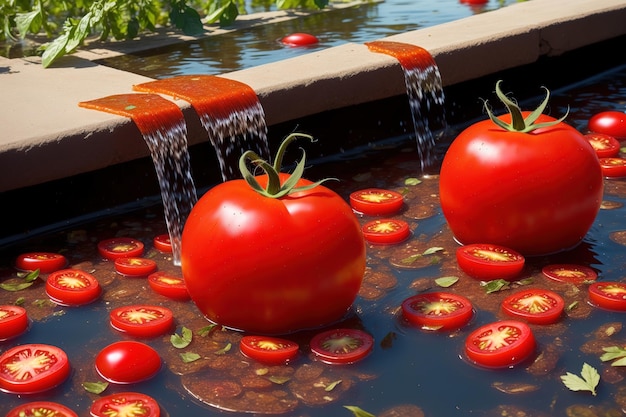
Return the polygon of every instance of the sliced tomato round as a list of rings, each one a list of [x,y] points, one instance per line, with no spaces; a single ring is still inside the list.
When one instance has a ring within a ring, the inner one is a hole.
[[[93,402],[90,408],[90,415],[93,417],[150,417],[160,417],[160,408],[156,400],[149,396],[141,393],[133,392],[121,392],[99,398]]]
[[[588,293],[589,299],[592,304],[604,309],[615,311],[626,311],[626,284],[621,282],[604,281],[602,282],[595,282],[588,287]]]
[[[284,36],[281,40],[282,43],[289,46],[306,46],[316,44],[319,42],[318,38],[313,35],[306,33],[294,33],[289,35]]]
[[[175,300],[188,300],[190,296],[183,278],[163,271],[159,271],[151,274],[148,277],[148,282],[153,291],[159,294]]]
[[[378,219],[365,223],[362,227],[363,235],[366,241],[377,244],[392,244],[399,243],[405,240],[409,237],[411,232],[408,224],[406,221],[393,219]]]
[[[614,157],[609,157],[605,158],[600,158],[599,160],[602,172],[605,177],[622,177],[626,176],[626,159],[622,158]]]
[[[351,193],[349,198],[351,207],[357,212],[367,215],[377,216],[380,215],[390,215],[399,212],[405,203],[403,197],[400,193],[390,190],[374,188],[369,188]]]
[[[470,300],[462,296],[445,292],[432,292],[415,295],[406,299],[401,305],[403,317],[409,322],[422,328],[428,330],[455,330],[460,328],[467,324],[473,316],[474,312]]]
[[[576,285],[591,282],[596,280],[598,276],[596,272],[591,268],[585,266],[573,264],[551,264],[542,268],[543,275],[550,279],[555,281],[576,284]]]
[[[556,322],[560,319],[565,307],[563,298],[559,295],[552,291],[540,289],[526,289],[515,293],[504,299],[501,305],[502,310],[508,315],[518,319],[523,319],[532,324],[551,324]]]
[[[155,237],[154,236],[153,243],[154,247],[158,250],[165,253],[172,253],[173,250],[171,240],[169,234],[162,234]]]
[[[172,330],[174,323],[173,314],[171,310],[165,307],[146,305],[132,305],[113,309],[110,313],[110,322],[112,327],[117,330],[138,337],[154,337],[162,335]]]
[[[284,364],[292,360],[297,356],[299,349],[299,345],[289,340],[274,337],[256,336],[244,336],[240,342],[240,351],[246,356],[260,362],[272,365]]]
[[[313,337],[310,343],[310,348],[317,358],[323,362],[333,364],[348,364],[356,362],[366,357],[372,351],[374,341],[372,336],[363,331],[355,329],[333,329],[318,334]]]
[[[134,277],[140,277],[148,275],[156,271],[157,267],[157,263],[151,259],[136,257],[119,257],[121,258],[116,258],[114,262],[116,271],[124,275]]]
[[[24,404],[18,406],[9,411],[6,417],[78,417],[78,415],[71,409],[59,403],[47,401],[35,401]]]
[[[480,327],[468,335],[465,342],[465,352],[466,356],[472,363],[486,367],[500,368],[503,367],[510,367],[523,361],[530,357],[534,353],[536,346],[536,342],[533,334],[529,326],[522,322],[511,320],[505,320],[488,324]]]
[[[144,250],[144,244],[140,241],[132,238],[122,237],[114,238],[103,240],[98,243],[98,250],[101,256],[106,259],[113,260],[123,257],[138,257],[142,255]]]
[[[63,350],[55,346],[40,344],[24,344],[9,349],[0,355],[0,391],[16,394],[29,394],[42,392],[54,388],[66,380],[70,373],[70,364],[67,356]]]
[[[475,278],[487,281],[497,279],[511,280],[518,276],[524,268],[525,262],[525,258],[518,252],[502,246],[487,244],[468,244],[457,249],[456,254],[457,261],[460,268],[469,275]]]
[[[16,267],[21,270],[26,271],[33,271],[38,269],[42,273],[50,273],[65,267],[68,263],[66,257],[58,253],[42,252],[32,252],[19,255],[16,260]]]
[[[19,306],[9,305],[0,305],[0,341],[2,341],[16,337],[25,332],[29,325],[29,321],[27,311],[23,308]]]
[[[119,341],[111,344],[102,349],[97,355],[95,361],[95,367],[100,376],[111,383],[124,384],[129,384],[143,381],[151,378],[161,369],[161,358],[155,349],[143,343],[135,341]]]
[[[600,133],[591,132],[585,135],[584,136],[594,149],[599,158],[611,157],[618,156],[620,149],[620,143],[617,139],[612,136]]]
[[[75,269],[65,269],[51,273],[46,281],[46,293],[51,300],[58,304],[66,306],[78,306],[90,303],[98,299],[101,293],[101,288],[98,281],[93,275],[83,271]]]

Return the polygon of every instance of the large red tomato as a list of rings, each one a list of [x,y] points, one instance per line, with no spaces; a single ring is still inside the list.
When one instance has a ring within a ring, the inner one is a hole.
[[[562,122],[540,113],[547,103],[548,95],[537,111],[524,113],[500,91],[498,82],[496,92],[512,113],[496,119],[489,110],[490,119],[478,122],[464,130],[451,144],[443,161],[440,174],[440,197],[442,210],[456,239],[463,244],[486,243],[506,246],[528,256],[559,252],[576,246],[584,237],[595,219],[602,200],[603,180],[599,162],[592,147],[578,131]]]
[[[304,165],[304,157],[289,180],[287,174],[278,174],[284,148],[293,138],[289,136],[279,150],[274,166],[261,162],[263,169],[271,175],[253,177],[243,165],[244,180],[227,181],[209,190],[195,205],[186,222],[182,237],[181,268],[189,294],[200,310],[210,321],[232,328],[261,334],[282,334],[304,329],[319,327],[339,320],[345,316],[356,297],[365,269],[365,245],[360,226],[349,205],[337,194],[325,187],[300,178]],[[247,151],[241,158],[259,163],[258,156]],[[277,198],[268,197],[262,193],[284,195]],[[287,193],[289,186],[304,187]],[[246,180],[252,180],[253,189]]]

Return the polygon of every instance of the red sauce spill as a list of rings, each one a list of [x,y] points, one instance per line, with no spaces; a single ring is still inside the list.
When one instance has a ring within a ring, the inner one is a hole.
[[[389,41],[374,41],[364,43],[369,49],[370,51],[389,55],[396,58],[404,69],[413,69],[417,68],[424,69],[435,66],[435,62],[431,55],[428,51],[421,47],[405,43]]]

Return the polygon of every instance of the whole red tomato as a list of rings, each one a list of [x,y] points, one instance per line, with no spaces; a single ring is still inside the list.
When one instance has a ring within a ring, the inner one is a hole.
[[[192,300],[210,321],[235,329],[264,334],[280,334],[318,327],[340,320],[348,312],[359,290],[365,268],[365,245],[360,226],[349,205],[337,194],[325,187],[300,178],[304,165],[303,157],[291,177],[278,173],[285,145],[294,139],[290,135],[282,145],[273,167],[251,152],[242,155],[244,180],[227,181],[209,190],[198,202],[190,213],[183,232],[181,263],[183,276]],[[260,164],[269,175],[253,177],[245,167],[245,158]],[[263,194],[274,194],[274,198]]]
[[[532,113],[522,111],[500,91],[499,82],[495,87],[499,97],[507,106],[512,114],[497,118],[488,110],[491,119],[476,123],[465,130],[453,141],[446,154],[440,171],[440,197],[442,210],[456,239],[463,244],[488,243],[509,247],[527,256],[554,253],[572,248],[582,240],[593,223],[602,202],[603,180],[598,159],[592,147],[578,131],[559,120],[540,114],[547,103],[549,94],[538,109]]]

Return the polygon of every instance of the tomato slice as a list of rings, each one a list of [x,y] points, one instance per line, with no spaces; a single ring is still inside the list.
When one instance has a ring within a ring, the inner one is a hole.
[[[70,364],[64,351],[57,347],[43,344],[27,344],[14,347],[4,352],[0,357],[0,391],[16,394],[31,394],[45,391],[57,386],[66,380],[70,373]]]
[[[141,393],[133,392],[122,392],[102,397],[93,402],[90,409],[91,417],[160,417],[160,408],[156,400],[149,396]]]
[[[455,330],[460,328],[467,324],[474,314],[473,307],[470,300],[462,296],[450,293],[442,292],[434,292],[415,295],[406,299],[401,305],[404,318],[411,323],[417,325],[426,330]]]
[[[170,331],[174,324],[173,314],[171,310],[167,308],[159,306],[143,305],[134,305],[116,308],[109,313],[111,326],[117,330],[138,337],[154,337],[162,335]]]
[[[20,405],[10,410],[6,416],[7,417],[78,417],[78,415],[71,409],[61,404],[48,401],[36,401]]]
[[[550,279],[555,281],[576,284],[582,284],[596,280],[598,276],[594,270],[586,266],[571,264],[551,264],[553,265],[548,265],[542,268],[543,275]]]
[[[157,264],[154,260],[150,259],[135,257],[121,257],[115,259],[115,269],[121,274],[133,277],[139,277],[148,275],[157,270]]]
[[[306,46],[316,44],[319,42],[318,38],[313,35],[306,33],[293,33],[282,38],[281,41],[284,44],[290,46]]]
[[[559,320],[563,312],[565,307],[563,298],[552,291],[539,289],[526,289],[515,293],[504,299],[501,305],[502,310],[507,314],[515,318],[524,319],[528,322],[534,324],[552,324]]]
[[[65,267],[68,263],[66,257],[58,253],[42,252],[31,252],[19,255],[16,261],[16,267],[21,270],[28,271],[39,269],[41,273],[50,273]]]
[[[595,282],[588,287],[588,295],[591,303],[601,308],[614,311],[626,311],[626,284],[621,282],[604,281],[602,282]]]
[[[497,279],[511,280],[518,276],[524,267],[525,259],[521,254],[511,249],[502,246],[487,244],[468,244],[457,249],[456,254],[457,261],[461,269],[469,275],[475,278],[487,281]]]
[[[310,343],[310,350],[323,362],[333,364],[348,364],[356,362],[366,357],[372,351],[374,341],[372,336],[365,332],[355,329],[333,329],[318,334],[313,337]]]
[[[584,136],[594,149],[599,158],[613,157],[618,155],[620,151],[620,143],[617,139],[612,136],[600,133],[591,132],[585,135]]]
[[[46,292],[50,299],[58,304],[66,306],[78,306],[90,303],[96,300],[101,295],[101,288],[96,278],[92,275],[86,272],[75,269],[64,269],[51,274],[46,281]]]
[[[390,190],[374,188],[369,188],[351,193],[349,198],[351,207],[358,212],[367,215],[390,215],[399,211],[403,207],[404,201],[403,197],[400,193]]]
[[[519,363],[525,360],[531,356],[535,350],[536,344],[534,336],[529,326],[522,322],[509,320],[492,323],[482,326],[475,330],[466,338],[465,345],[465,354],[470,361],[478,365],[497,368],[504,367],[509,367]]]
[[[410,235],[410,230],[409,225],[406,221],[393,219],[378,219],[365,223],[362,228],[364,237],[368,242],[378,244],[392,244],[399,243],[407,239]]]
[[[191,299],[183,278],[163,271],[159,271],[151,274],[148,277],[148,282],[153,291],[159,294],[175,300],[186,300]]]
[[[602,172],[605,177],[622,177],[626,176],[626,159],[622,158],[614,157],[610,157],[606,158],[600,158],[599,160]]]
[[[29,325],[28,315],[26,310],[20,306],[8,305],[0,305],[0,341],[2,341],[18,336],[26,331]]]
[[[138,257],[142,255],[144,250],[144,245],[142,242],[135,239],[124,237],[119,237],[103,240],[98,243],[98,250],[101,256],[105,258],[105,259],[114,260],[121,257]]]
[[[154,236],[153,243],[154,247],[158,250],[162,252],[168,253],[172,253],[173,250],[171,240],[169,234],[162,234],[155,237]]]
[[[102,349],[95,358],[95,368],[101,377],[110,382],[120,384],[127,384],[139,382],[146,380],[154,376],[161,369],[161,358],[155,349],[143,343],[135,341],[119,341],[111,344]]]
[[[272,365],[284,364],[295,358],[299,350],[299,345],[289,340],[279,338],[259,336],[244,336],[240,342],[240,350],[244,355],[260,362]]]

